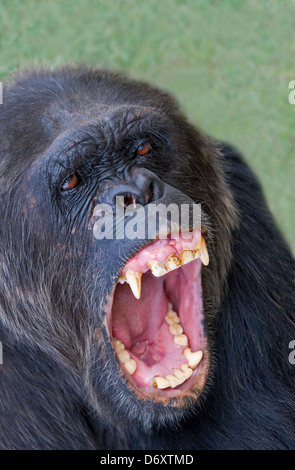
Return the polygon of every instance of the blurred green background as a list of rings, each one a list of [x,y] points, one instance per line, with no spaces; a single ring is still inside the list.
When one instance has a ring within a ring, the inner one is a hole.
[[[123,71],[136,78],[143,78],[173,93],[192,122],[211,135],[234,144],[244,155],[261,180],[267,200],[280,228],[295,252],[295,219],[294,202],[295,172],[295,106],[289,103],[289,82],[295,79],[295,0],[75,0],[69,1],[21,0],[0,0],[0,80],[10,76],[13,69],[40,63],[52,66],[67,63],[86,63]]]

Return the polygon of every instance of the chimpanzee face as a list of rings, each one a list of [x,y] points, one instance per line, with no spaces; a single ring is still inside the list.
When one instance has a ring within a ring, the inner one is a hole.
[[[87,391],[119,417],[126,416],[140,419],[146,423],[167,419],[190,407],[204,395],[212,369],[212,355],[216,315],[230,260],[231,231],[234,225],[234,207],[221,165],[222,157],[210,140],[190,126],[168,95],[146,85],[97,73],[89,90],[81,78],[68,76],[69,87],[60,81],[61,91],[57,92],[54,76],[48,86],[54,90],[48,103],[41,89],[42,107],[30,102],[33,125],[24,122],[26,140],[30,135],[30,150],[28,156],[22,154],[18,147],[13,158],[14,169],[8,160],[4,161],[6,172],[16,172],[15,200],[20,206],[17,219],[24,229],[28,239],[22,256],[36,260],[35,268],[24,282],[28,290],[40,287],[40,279],[45,280],[49,314],[40,313],[39,325],[55,343],[55,348],[85,380]],[[150,208],[160,204],[167,209],[171,203],[181,210],[181,205],[188,205],[190,214],[194,205],[200,205],[202,218],[198,225],[190,223],[176,235],[172,224],[168,220],[168,233],[164,238],[158,225],[152,235],[148,228]],[[132,219],[124,217],[117,222],[118,211],[137,211],[140,207],[142,213],[135,229],[144,236],[126,236],[126,230]],[[98,230],[107,205],[110,209],[113,222],[103,236]],[[38,122],[41,129],[38,138],[34,138],[33,128]],[[114,91],[113,80],[119,80]]]

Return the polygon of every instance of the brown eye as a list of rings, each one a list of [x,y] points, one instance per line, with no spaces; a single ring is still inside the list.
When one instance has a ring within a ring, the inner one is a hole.
[[[151,147],[149,143],[147,142],[145,142],[137,147],[136,154],[142,156],[148,154],[150,151],[151,153]]]
[[[79,176],[75,173],[73,173],[64,180],[61,187],[62,191],[65,191],[73,189],[78,186],[80,179],[79,181]]]

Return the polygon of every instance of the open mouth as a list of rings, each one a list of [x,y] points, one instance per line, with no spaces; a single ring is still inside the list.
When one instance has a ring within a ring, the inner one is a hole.
[[[120,366],[132,389],[143,399],[150,398],[165,402],[174,397],[181,398],[188,395],[198,396],[205,386],[209,368],[209,355],[204,327],[203,297],[201,275],[202,265],[208,266],[209,258],[205,241],[199,228],[189,232],[182,232],[175,239],[170,236],[164,240],[158,239],[136,253],[124,266],[113,293],[107,302],[105,323]]]

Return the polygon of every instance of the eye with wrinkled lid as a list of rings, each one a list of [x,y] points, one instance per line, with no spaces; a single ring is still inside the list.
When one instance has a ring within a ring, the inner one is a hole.
[[[136,152],[137,155],[142,156],[146,155],[151,152],[151,146],[148,142],[144,142],[137,147]]]
[[[76,188],[80,182],[80,179],[78,174],[77,173],[73,173],[67,177],[62,183],[61,188],[62,191],[67,191]]]

